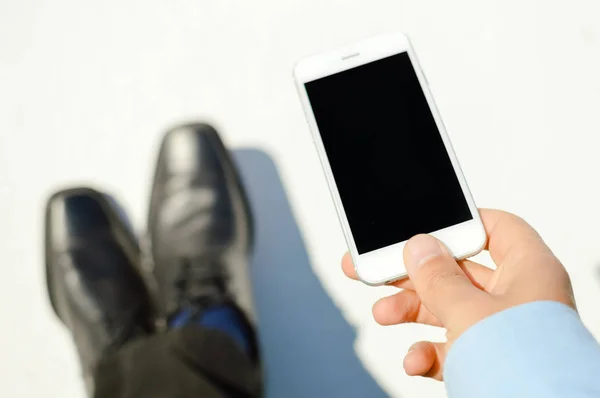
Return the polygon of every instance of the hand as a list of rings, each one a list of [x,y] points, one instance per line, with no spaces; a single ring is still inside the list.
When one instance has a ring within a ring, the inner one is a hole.
[[[421,342],[414,344],[409,350],[404,360],[404,369],[408,375],[430,377],[442,381],[444,360],[454,341],[467,329],[488,316],[517,305],[529,302],[547,300],[560,302],[575,308],[573,295],[569,277],[565,269],[534,229],[519,217],[502,211],[482,209],[480,213],[488,238],[486,247],[497,267],[493,270],[468,260],[456,261],[441,242],[428,235],[417,235],[408,241],[404,250],[404,261],[410,278],[393,283],[398,287],[404,289],[393,295],[379,300],[373,307],[373,314],[376,321],[384,326],[405,323],[418,323],[446,328],[447,343]],[[342,261],[343,270],[348,277],[358,279],[351,258],[347,252]]]

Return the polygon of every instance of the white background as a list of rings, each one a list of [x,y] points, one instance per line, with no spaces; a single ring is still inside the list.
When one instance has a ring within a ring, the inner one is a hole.
[[[571,273],[581,316],[596,336],[600,336],[600,228],[600,155],[600,22],[600,3],[596,0],[489,0],[335,1],[331,0],[241,1],[52,1],[0,1],[0,359],[0,396],[83,397],[76,358],[69,336],[52,314],[46,299],[42,257],[42,220],[44,200],[54,188],[74,183],[92,183],[113,192],[125,204],[137,228],[143,229],[154,156],[162,133],[172,123],[195,119],[214,121],[231,147],[253,147],[268,152],[276,163],[316,275],[347,321],[356,327],[355,351],[368,371],[389,395],[403,397],[444,397],[443,385],[428,380],[407,378],[401,367],[406,348],[416,340],[442,337],[444,333],[413,326],[382,328],[371,320],[370,305],[387,291],[346,281],[338,268],[345,246],[291,78],[293,63],[304,55],[386,31],[403,30],[411,36],[478,206],[503,208],[518,213],[535,225]]]

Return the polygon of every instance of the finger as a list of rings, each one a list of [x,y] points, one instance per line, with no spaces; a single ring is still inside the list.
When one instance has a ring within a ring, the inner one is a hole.
[[[486,248],[489,252],[494,262],[499,266],[505,265],[506,261],[515,262],[519,257],[529,253],[539,255],[544,258],[550,256],[554,257],[551,251],[534,228],[521,218],[513,214],[499,210],[487,209],[481,209],[480,214],[487,236]]]
[[[441,381],[443,378],[443,366],[445,354],[445,347],[444,343],[435,343],[424,341],[415,344],[410,348],[404,359],[403,366],[408,376],[420,376],[432,378]]]
[[[457,314],[457,320],[464,321],[463,314],[470,312],[472,305],[480,302],[485,294],[474,286],[461,269],[444,245],[432,236],[421,234],[410,239],[404,249],[404,261],[411,279],[415,286],[416,291],[425,307],[448,328],[449,322]]]
[[[422,305],[421,301],[416,292],[409,290],[403,290],[395,294],[381,299],[376,302],[373,307],[373,314],[375,321],[384,326],[394,325],[404,323],[419,323],[434,326],[442,326],[440,322],[436,317],[432,315],[430,311]]]
[[[489,283],[493,275],[493,270],[487,267],[475,262],[468,260],[462,260],[457,262],[459,266],[473,285],[482,290],[484,290]]]
[[[359,280],[358,276],[356,272],[354,264],[351,256],[349,252],[346,252],[343,257],[342,260],[342,268],[345,275],[349,278],[355,280]]]

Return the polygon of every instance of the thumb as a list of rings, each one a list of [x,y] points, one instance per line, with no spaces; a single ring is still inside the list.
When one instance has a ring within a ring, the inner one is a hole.
[[[457,323],[462,324],[461,319],[469,317],[472,305],[481,301],[483,293],[474,286],[464,273],[443,243],[429,235],[422,234],[413,237],[407,243],[404,249],[404,261],[410,278],[421,301],[430,312],[441,321],[446,328],[453,322],[458,327]]]

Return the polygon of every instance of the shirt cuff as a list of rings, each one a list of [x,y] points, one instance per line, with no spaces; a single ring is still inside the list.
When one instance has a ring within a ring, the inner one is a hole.
[[[462,334],[452,346],[445,361],[444,378],[449,398],[489,398],[502,397],[521,398],[530,397],[559,398],[600,397],[600,347],[573,309],[559,302],[541,301],[524,304],[492,315],[477,323]]]

